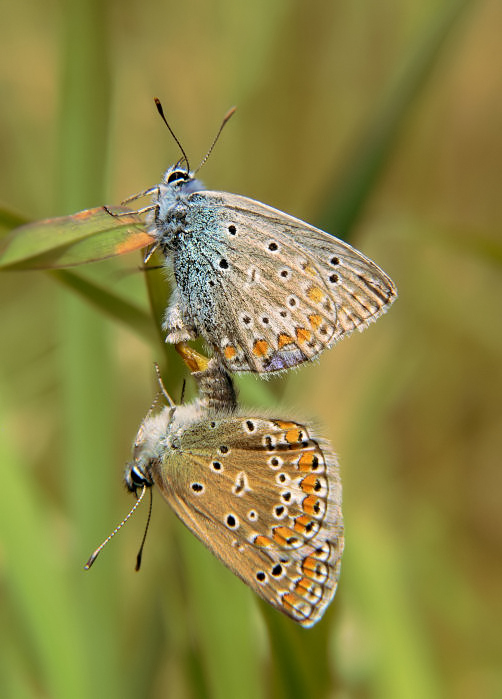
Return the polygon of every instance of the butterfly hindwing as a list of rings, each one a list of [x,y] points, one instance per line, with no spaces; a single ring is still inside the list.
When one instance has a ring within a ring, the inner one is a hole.
[[[326,292],[335,305],[338,325],[336,338],[353,329],[366,327],[368,322],[377,318],[395,300],[397,293],[394,283],[374,262],[345,242],[292,216],[254,200],[238,195],[217,192],[204,194],[220,196],[228,219],[237,218],[244,230],[244,235],[247,239],[257,237],[259,241],[274,241],[280,246],[290,246],[283,257],[298,261],[301,267],[299,271],[305,280],[312,276],[312,285],[317,282],[322,292]],[[325,344],[329,346],[334,338],[330,338]],[[299,281],[297,276],[293,281],[296,286]],[[285,288],[291,288],[288,278]],[[347,324],[346,317],[353,319]]]
[[[396,293],[393,283],[377,265],[347,244],[291,216],[248,198],[223,192],[198,191],[186,197],[187,209],[185,229],[179,233],[179,253],[174,255],[174,273],[180,291],[176,307],[168,312],[172,318],[183,317],[185,326],[193,329],[193,335],[201,334],[217,352],[229,370],[265,373],[285,369],[316,357],[322,350],[356,328],[362,329],[379,316],[394,300]],[[175,323],[166,321],[168,340],[177,341],[180,337]]]
[[[343,527],[341,509],[341,487],[336,459],[329,445],[312,437],[307,428],[299,423],[238,415],[229,416],[213,414],[186,420],[181,407],[181,422],[175,421],[168,433],[164,456],[153,469],[153,478],[179,517],[214,554],[263,598],[304,626],[310,626],[318,620],[335,593],[343,544]]]

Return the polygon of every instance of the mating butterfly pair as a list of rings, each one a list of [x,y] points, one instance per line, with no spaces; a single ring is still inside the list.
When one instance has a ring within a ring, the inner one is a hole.
[[[355,329],[361,330],[387,310],[398,294],[392,280],[372,261],[344,242],[289,215],[248,198],[229,193],[206,191],[190,170],[183,150],[186,169],[177,164],[167,170],[161,183],[137,196],[152,195],[153,203],[137,213],[147,213],[153,248],[162,251],[175,285],[163,324],[167,341],[176,345],[199,384],[199,397],[193,404],[176,406],[171,403],[156,414],[148,413],[135,440],[133,461],[126,467],[125,482],[133,493],[156,484],[179,518],[218,558],[265,600],[307,628],[320,619],[336,591],[343,545],[340,478],[336,458],[329,443],[316,437],[309,426],[290,419],[265,417],[239,410],[229,372],[254,372],[265,375],[294,367],[313,358]],[[202,336],[216,356],[210,361],[180,343]],[[87,564],[92,564],[101,546]]]

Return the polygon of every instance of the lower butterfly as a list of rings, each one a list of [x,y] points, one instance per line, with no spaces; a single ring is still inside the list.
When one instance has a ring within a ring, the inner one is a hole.
[[[182,353],[199,386],[199,398],[191,404],[165,406],[156,414],[148,414],[141,424],[134,445],[132,462],[126,466],[125,481],[130,492],[143,492],[155,485],[181,520],[222,562],[266,601],[304,627],[310,627],[321,618],[336,591],[344,542],[341,506],[341,485],[337,461],[330,444],[316,436],[310,426],[292,419],[260,416],[237,408],[231,380],[214,359],[209,361],[189,348],[181,348]]]

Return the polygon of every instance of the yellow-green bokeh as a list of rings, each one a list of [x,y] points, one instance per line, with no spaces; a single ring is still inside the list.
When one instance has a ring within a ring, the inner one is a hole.
[[[158,96],[194,167],[202,157],[229,106],[239,107],[200,176],[210,188],[242,193],[329,228],[374,258],[395,280],[401,296],[389,313],[364,333],[344,341],[311,366],[262,385],[254,379],[239,381],[247,403],[281,405],[282,414],[315,418],[339,455],[343,478],[346,545],[339,591],[323,622],[304,632],[263,605],[190,536],[157,496],[141,574],[133,570],[146,512],[135,517],[87,574],[82,567],[89,554],[132,504],[121,484],[122,466],[154,392],[153,360],[165,361],[172,394],[179,395],[182,370],[178,358],[149,345],[43,273],[13,272],[0,274],[0,471],[3,489],[0,523],[0,696],[19,697],[303,697],[408,699],[502,697],[501,644],[502,527],[501,294],[502,65],[499,58],[502,6],[492,0],[459,3],[411,0],[332,2],[203,0],[106,3],[62,0],[48,4],[25,0],[4,6],[0,31],[0,207],[36,219],[120,200],[153,184],[180,154],[152,105]],[[138,254],[78,271],[148,310],[148,300]]]

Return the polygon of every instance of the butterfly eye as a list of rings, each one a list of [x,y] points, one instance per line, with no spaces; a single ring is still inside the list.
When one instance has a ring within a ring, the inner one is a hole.
[[[129,491],[134,492],[139,488],[146,486],[148,487],[153,485],[153,481],[147,476],[143,469],[136,464],[129,468],[125,478],[127,487]]]
[[[179,180],[186,181],[189,179],[189,175],[186,171],[182,170],[175,170],[168,176],[167,183],[168,184],[175,182]]]

